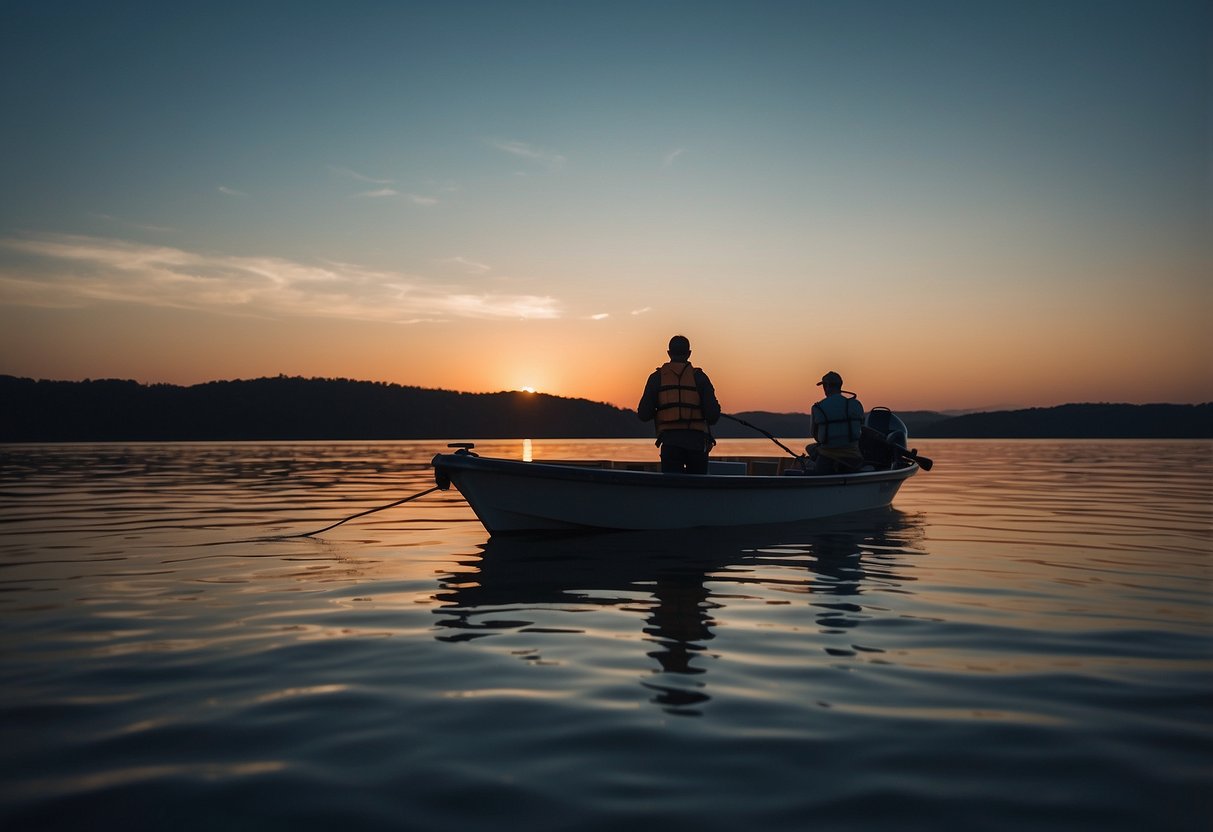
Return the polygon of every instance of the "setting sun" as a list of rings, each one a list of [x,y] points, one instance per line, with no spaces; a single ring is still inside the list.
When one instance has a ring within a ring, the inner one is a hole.
[[[536,392],[535,388],[531,386],[524,386],[520,388],[520,392],[532,393]]]

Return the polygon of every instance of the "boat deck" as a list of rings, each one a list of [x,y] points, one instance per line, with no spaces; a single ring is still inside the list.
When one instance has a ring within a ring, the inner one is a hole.
[[[799,461],[789,456],[782,458],[772,457],[727,455],[729,456],[713,456],[709,461],[709,473],[720,475],[757,476],[780,476],[788,469],[799,467]],[[660,472],[660,461],[628,461],[593,459],[535,459],[537,463],[609,470],[618,470]]]

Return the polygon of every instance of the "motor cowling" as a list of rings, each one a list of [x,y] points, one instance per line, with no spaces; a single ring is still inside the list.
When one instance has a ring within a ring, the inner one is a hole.
[[[906,449],[908,441],[908,429],[904,422],[887,407],[874,407],[866,414],[863,433],[860,440],[860,451],[869,463],[879,468],[891,468],[900,458],[896,448]]]
[[[889,441],[894,441],[894,437],[900,437],[900,441],[895,443],[905,447],[908,440],[908,429],[904,422],[887,407],[874,407],[867,414],[865,418],[865,426],[878,432]]]

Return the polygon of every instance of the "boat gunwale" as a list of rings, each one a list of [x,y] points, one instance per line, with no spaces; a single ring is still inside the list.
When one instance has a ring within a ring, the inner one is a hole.
[[[444,467],[453,471],[495,473],[521,477],[616,485],[630,485],[663,488],[718,489],[785,489],[822,488],[905,480],[916,473],[919,466],[915,462],[901,468],[878,471],[828,475],[748,475],[726,474],[685,474],[619,469],[608,469],[579,465],[513,460],[490,457],[438,453],[430,462],[437,473]]]

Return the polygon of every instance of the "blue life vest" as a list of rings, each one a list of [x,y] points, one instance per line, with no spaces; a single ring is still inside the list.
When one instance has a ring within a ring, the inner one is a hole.
[[[864,413],[862,405],[856,398],[848,398],[839,393],[830,395],[813,405],[811,414],[813,437],[818,443],[828,448],[838,448],[857,443],[862,433]]]

